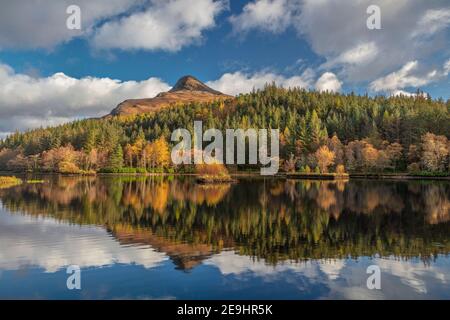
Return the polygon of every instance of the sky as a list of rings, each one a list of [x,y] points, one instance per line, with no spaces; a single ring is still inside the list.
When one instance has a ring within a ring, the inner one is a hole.
[[[312,90],[378,95],[414,94],[419,89],[436,98],[450,99],[450,0],[340,0],[113,0],[0,0],[0,138],[14,131],[59,124],[77,119],[105,115],[124,99],[152,97],[167,90],[183,75],[193,75],[213,88],[232,95],[248,92],[274,81],[282,87],[301,87]],[[72,4],[80,9],[80,29],[67,28],[77,21],[77,11],[72,11]]]

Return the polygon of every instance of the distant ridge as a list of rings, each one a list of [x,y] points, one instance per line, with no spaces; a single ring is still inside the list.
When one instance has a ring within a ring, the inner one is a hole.
[[[169,92],[161,92],[153,98],[133,99],[126,100],[121,103],[114,109],[106,117],[125,115],[133,115],[151,112],[158,111],[171,105],[182,103],[203,102],[212,102],[212,101],[229,99],[233,97],[212,89],[196,78],[190,75],[187,75],[180,78]]]

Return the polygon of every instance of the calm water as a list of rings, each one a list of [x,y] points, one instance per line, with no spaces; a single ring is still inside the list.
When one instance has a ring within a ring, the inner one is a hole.
[[[237,185],[199,186],[190,178],[111,178],[47,177],[45,184],[26,184],[0,191],[0,298],[74,299],[104,299],[127,298],[152,299],[321,299],[450,298],[450,182],[411,182],[362,181],[340,182],[295,181],[276,179],[241,179]],[[67,265],[80,265],[82,290],[67,290]],[[381,269],[381,290],[368,290],[366,268],[374,264]]]

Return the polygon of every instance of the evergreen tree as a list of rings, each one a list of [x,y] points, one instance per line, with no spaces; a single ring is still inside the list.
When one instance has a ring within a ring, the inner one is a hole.
[[[117,144],[113,151],[110,155],[109,160],[109,166],[114,169],[119,169],[123,167],[123,150],[120,144]]]

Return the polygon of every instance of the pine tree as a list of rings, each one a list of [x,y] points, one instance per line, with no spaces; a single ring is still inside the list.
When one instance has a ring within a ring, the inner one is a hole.
[[[119,169],[123,167],[123,150],[120,144],[117,144],[113,151],[110,155],[109,162],[109,166],[114,169]]]

